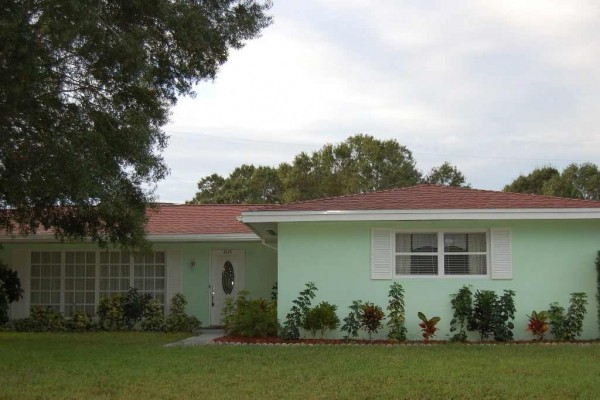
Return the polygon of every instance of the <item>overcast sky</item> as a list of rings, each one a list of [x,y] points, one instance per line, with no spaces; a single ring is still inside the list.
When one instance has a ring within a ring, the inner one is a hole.
[[[171,123],[165,128],[171,139],[164,155],[172,174],[156,187],[160,202],[182,202],[194,196],[198,179],[216,172],[225,176],[242,163],[273,166],[291,161],[296,153],[317,150],[326,143],[337,143],[356,133],[370,134],[380,139],[394,139],[411,150],[422,172],[447,160],[459,168],[475,188],[499,190],[519,175],[548,164],[561,168],[572,162],[600,162],[600,48],[600,4],[597,0],[409,1],[320,0],[276,1],[271,11],[275,22],[241,50],[233,51],[215,81],[199,84],[196,98],[182,98],[172,112]]]

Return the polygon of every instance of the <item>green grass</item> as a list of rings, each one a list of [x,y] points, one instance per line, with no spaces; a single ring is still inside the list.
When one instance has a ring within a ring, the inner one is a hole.
[[[211,346],[188,348],[163,348],[162,344],[181,339],[183,335],[131,333],[57,334],[32,334],[0,332],[0,398],[126,398],[271,399],[286,398],[299,399],[374,398],[471,399],[524,398],[554,399],[575,398],[598,398],[600,394],[600,345],[469,346],[459,345],[424,346],[292,346],[284,347],[262,346]]]

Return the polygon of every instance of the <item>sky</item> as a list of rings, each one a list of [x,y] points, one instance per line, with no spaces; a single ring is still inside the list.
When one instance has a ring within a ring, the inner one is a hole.
[[[296,153],[318,151],[325,143],[338,143],[359,132],[384,140],[394,139],[411,150],[419,169],[424,172],[447,161],[459,167],[473,188],[499,190],[520,175],[547,164],[561,169],[570,163],[593,162],[600,165],[600,4],[595,0],[412,1],[316,0],[291,1],[275,0],[271,11],[274,23],[240,50],[232,51],[215,80],[198,84],[195,98],[181,98],[172,110],[171,121],[164,129],[171,138],[163,155],[171,173],[155,190],[160,201],[180,203],[193,198],[200,178],[215,173],[225,176],[242,163],[273,166],[292,161]]]

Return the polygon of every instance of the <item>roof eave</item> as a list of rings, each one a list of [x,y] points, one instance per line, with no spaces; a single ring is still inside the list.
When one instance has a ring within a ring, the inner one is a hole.
[[[266,222],[291,222],[344,221],[374,221],[407,220],[419,221],[436,220],[547,220],[600,219],[600,208],[520,208],[518,209],[422,209],[400,210],[335,210],[313,211],[250,211],[242,212],[240,221],[247,224]]]
[[[260,239],[255,233],[229,233],[225,234],[148,234],[146,238],[152,242],[233,242],[260,241]],[[61,243],[61,241],[50,234],[37,234],[28,236],[14,235],[0,235],[0,243]],[[90,242],[88,239],[82,242]]]

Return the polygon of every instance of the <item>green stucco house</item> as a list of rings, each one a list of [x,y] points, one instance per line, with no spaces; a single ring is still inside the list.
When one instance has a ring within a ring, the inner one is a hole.
[[[74,308],[83,308],[92,315],[100,298],[135,287],[160,299],[168,310],[168,301],[174,293],[181,292],[189,299],[188,312],[197,316],[205,325],[220,325],[220,313],[225,297],[234,295],[242,288],[248,289],[254,297],[269,297],[273,283],[278,282],[278,318],[284,319],[299,291],[311,280],[318,286],[316,302],[327,301],[338,306],[338,314],[342,319],[353,300],[371,301],[385,308],[389,286],[399,281],[405,289],[406,314],[409,339],[420,339],[416,312],[442,317],[438,338],[445,339],[452,316],[449,297],[465,284],[472,285],[473,289],[514,290],[517,312],[514,333],[516,339],[532,338],[525,330],[527,315],[533,310],[547,309],[554,300],[567,307],[570,292],[586,292],[589,300],[582,339],[598,338],[595,259],[600,246],[600,202],[429,185],[419,186],[279,205],[164,205],[150,215],[147,232],[154,245],[153,254],[128,254],[115,249],[101,250],[92,244],[56,243],[52,236],[4,237],[0,256],[19,272],[25,291],[25,299],[12,305],[11,316],[15,318],[26,316],[31,306],[50,306],[68,316]]]

